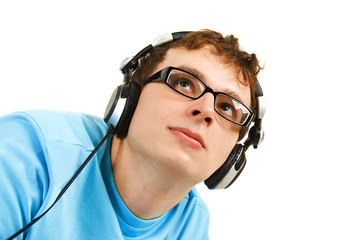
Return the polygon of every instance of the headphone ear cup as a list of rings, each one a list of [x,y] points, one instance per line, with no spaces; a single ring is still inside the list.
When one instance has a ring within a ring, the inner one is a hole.
[[[209,189],[222,189],[227,188],[235,181],[242,171],[246,163],[245,152],[244,147],[240,144],[236,144],[229,155],[227,159],[222,166],[218,169],[207,179],[204,182]]]
[[[128,95],[126,101],[124,109],[120,117],[118,129],[116,129],[116,135],[121,138],[123,138],[127,135],[130,123],[136,108],[140,96],[141,90],[140,86],[135,82],[132,81],[132,82],[127,83],[129,84],[129,88],[127,92]]]
[[[118,137],[123,138],[127,135],[128,129],[135,110],[136,108],[141,91],[140,87],[137,83],[132,81],[122,85],[118,86],[113,93],[108,104],[105,112],[104,119],[107,124],[111,124],[115,127],[113,131]]]

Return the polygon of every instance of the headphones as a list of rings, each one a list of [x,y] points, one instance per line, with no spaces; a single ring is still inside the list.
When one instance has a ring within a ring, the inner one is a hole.
[[[166,43],[175,41],[184,37],[191,32],[176,32],[174,33],[161,35],[157,38],[149,45],[144,48],[133,57],[126,58],[121,64],[120,69],[124,76],[124,83],[116,88],[113,93],[105,110],[104,119],[108,125],[113,125],[114,127],[113,133],[117,134],[121,138],[126,136],[133,115],[136,108],[141,91],[140,86],[135,82],[130,80],[134,71],[135,71],[139,64],[139,60],[152,51],[154,47],[162,45]],[[257,98],[257,112],[254,121],[249,130],[248,135],[245,141],[242,140],[237,143],[232,150],[227,159],[219,169],[218,169],[207,179],[204,182],[209,189],[222,189],[227,188],[235,181],[242,171],[246,164],[245,152],[252,144],[256,149],[265,136],[262,128],[262,119],[266,109],[261,86],[257,80],[255,94]]]

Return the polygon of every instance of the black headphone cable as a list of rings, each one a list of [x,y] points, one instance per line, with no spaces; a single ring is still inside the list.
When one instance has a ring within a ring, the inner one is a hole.
[[[29,223],[9,238],[6,240],[11,240],[15,238],[26,230],[28,229],[39,220],[54,206],[67,190],[79,175],[95,154],[103,144],[109,136],[113,133],[114,128],[115,127],[111,124],[108,129],[106,134],[96,147],[87,158],[80,167],[77,171],[58,195],[57,197],[50,207],[41,214],[41,215],[34,219]]]

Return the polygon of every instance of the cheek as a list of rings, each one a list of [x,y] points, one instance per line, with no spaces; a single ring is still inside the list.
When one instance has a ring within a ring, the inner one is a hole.
[[[150,94],[146,91],[143,90],[139,98],[138,103],[132,118],[129,129],[128,135],[132,135],[134,134],[138,135],[143,133],[143,130],[147,130],[149,126],[153,125],[153,117],[157,116],[157,114],[151,114],[153,113],[151,108],[154,104],[153,99],[149,97]]]
[[[164,108],[166,112],[173,109],[172,104],[174,99],[171,98],[172,94],[172,90],[167,86],[163,83],[151,83],[147,85],[146,85],[142,91],[140,96],[137,108],[138,108],[142,109],[139,111],[154,112],[160,112],[164,110]]]
[[[235,145],[236,141],[231,141],[231,138],[226,136],[224,137],[219,137],[218,140],[219,140],[215,146],[217,153],[213,155],[218,156],[218,159],[216,159],[217,163],[219,166],[223,164],[229,155]]]
[[[129,135],[134,133],[141,137],[144,137],[144,141],[150,138],[151,140],[156,134],[160,134],[166,124],[168,117],[172,115],[172,111],[174,111],[175,107],[171,106],[171,102],[164,95],[163,91],[159,91],[160,87],[158,84],[151,84],[145,86],[141,93],[137,106],[132,119],[129,130]]]

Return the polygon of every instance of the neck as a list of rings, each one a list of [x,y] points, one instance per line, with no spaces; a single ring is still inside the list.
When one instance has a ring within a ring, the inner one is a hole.
[[[118,192],[129,209],[138,217],[144,219],[150,219],[158,217],[165,213],[181,201],[192,188],[194,184],[189,184],[185,180],[177,179],[171,174],[161,168],[150,159],[146,159],[143,155],[132,150],[126,138],[121,140],[115,136],[113,139],[111,151],[111,164],[115,182]]]

